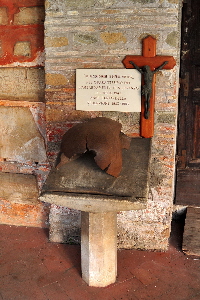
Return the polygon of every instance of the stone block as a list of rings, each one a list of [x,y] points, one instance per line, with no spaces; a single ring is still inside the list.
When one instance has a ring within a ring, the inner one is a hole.
[[[46,152],[44,139],[39,130],[34,120],[33,116],[28,107],[8,107],[0,106],[0,120],[2,132],[0,138],[0,157],[5,160],[21,162],[23,163],[28,162],[46,162]]]
[[[157,122],[160,123],[165,123],[175,125],[176,123],[176,116],[175,112],[171,113],[172,112],[160,112],[158,113],[157,114]]]
[[[168,34],[166,39],[166,43],[173,47],[176,47],[177,46],[178,38],[177,39],[178,35],[178,32],[174,31],[172,31],[172,32]]]
[[[43,68],[0,68],[0,98],[7,100],[22,100],[39,102],[44,100],[45,77]]]
[[[45,15],[44,7],[43,6],[39,6],[37,7],[25,7],[19,8],[19,12],[14,15],[14,25],[23,25],[36,24],[40,24],[44,23]]]
[[[24,174],[4,173],[0,173],[0,183],[1,181],[0,190],[0,198],[11,202],[19,203],[34,204],[38,203],[38,196],[39,196],[36,178],[34,175],[28,174]]]
[[[55,48],[60,47],[67,46],[69,42],[68,43],[68,38],[66,37],[46,37],[45,42],[45,46],[48,47],[57,47]]]
[[[8,15],[7,8],[5,7],[0,7],[0,25],[7,25],[8,23]]]
[[[74,36],[74,40],[80,43],[85,44],[90,44],[97,43],[98,41],[98,40],[94,35],[90,34],[77,34]]]
[[[31,43],[27,41],[28,42],[17,42],[14,47],[14,55],[19,56],[25,56],[30,57],[31,55]]]
[[[46,83],[47,85],[58,86],[62,86],[67,84],[68,82],[67,78],[64,75],[56,73],[52,74],[48,73],[46,75]]]
[[[114,44],[120,42],[126,43],[127,41],[126,37],[122,34],[124,33],[116,32],[103,32],[102,34],[101,32],[101,36],[100,34],[102,40],[107,44]]]

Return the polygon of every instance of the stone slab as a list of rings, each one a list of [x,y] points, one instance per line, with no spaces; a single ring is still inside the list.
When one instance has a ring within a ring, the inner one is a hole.
[[[126,197],[127,200],[131,201],[131,199],[134,201],[138,199],[145,199],[148,194],[149,161],[150,157],[151,139],[132,138],[129,150],[123,149],[123,166],[119,177],[116,178],[101,170],[96,164],[93,158],[89,153],[60,167],[59,169],[53,168],[50,173],[43,188],[43,192],[55,192],[98,195],[104,195],[111,198],[114,197]]]
[[[91,212],[110,212],[114,211],[118,212],[119,211],[138,210],[146,208],[146,198],[135,199],[128,197],[122,197],[99,195],[85,194],[81,194],[57,192],[44,192],[40,197],[40,201],[49,203],[82,211]]]

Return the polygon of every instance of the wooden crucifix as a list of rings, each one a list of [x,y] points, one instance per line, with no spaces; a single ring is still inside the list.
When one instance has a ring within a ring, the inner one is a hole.
[[[154,133],[154,115],[155,93],[155,73],[162,69],[172,69],[176,64],[174,57],[170,56],[156,56],[156,39],[151,36],[147,36],[147,37],[143,39],[142,55],[129,55],[124,58],[122,62],[126,68],[136,68],[142,75],[142,85],[143,83],[142,92],[141,120],[140,129],[140,136],[147,138],[152,137]]]

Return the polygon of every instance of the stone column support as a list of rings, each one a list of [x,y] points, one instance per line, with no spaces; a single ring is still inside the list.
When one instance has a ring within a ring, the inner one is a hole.
[[[104,287],[115,282],[117,274],[117,216],[116,212],[97,213],[91,212],[85,212],[81,211],[81,256],[82,273],[82,277],[86,282],[89,286]]]

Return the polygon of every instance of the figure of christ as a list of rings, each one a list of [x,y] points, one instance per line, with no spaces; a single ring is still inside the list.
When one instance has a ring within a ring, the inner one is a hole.
[[[143,76],[144,81],[144,85],[142,87],[142,95],[144,96],[145,100],[145,108],[144,115],[145,119],[148,119],[149,117],[150,99],[152,94],[152,85],[154,74],[163,68],[168,62],[169,61],[166,61],[154,70],[152,72],[148,65],[146,65],[141,68],[140,68],[132,61],[130,61],[130,65],[131,63]]]

